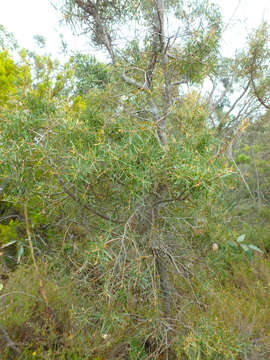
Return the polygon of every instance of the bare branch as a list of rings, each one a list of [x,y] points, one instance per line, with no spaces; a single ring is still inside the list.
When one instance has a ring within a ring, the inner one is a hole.
[[[270,105],[266,104],[262,98],[259,94],[255,84],[254,78],[255,66],[256,58],[257,54],[257,50],[255,48],[254,55],[252,63],[251,70],[250,76],[251,74],[251,79],[252,87],[254,91],[256,97],[261,104],[262,105],[267,109],[269,110],[270,109]]]
[[[9,336],[5,329],[4,329],[2,325],[0,325],[0,333],[2,334],[2,338],[3,338],[5,342],[7,347],[11,349],[16,356],[20,356],[21,355],[21,351],[20,351],[12,340]]]
[[[251,80],[253,89],[256,96],[258,100],[261,104],[262,105],[267,109],[270,110],[270,105],[266,104],[263,99],[259,96],[257,89],[254,82],[253,76],[251,74]]]
[[[241,170],[236,163],[233,157],[232,152],[232,143],[234,142],[231,142],[229,146],[229,157],[231,161],[232,161],[240,176],[244,184],[252,199],[254,200],[254,195],[253,195],[251,190],[246,180],[244,175]]]
[[[61,184],[64,191],[71,199],[95,215],[105,220],[110,221],[117,224],[122,224],[125,222],[119,220],[113,219],[101,213],[95,209],[83,203],[81,199],[77,197],[74,193],[70,191],[62,179],[59,179],[60,184]]]
[[[100,45],[104,45],[109,53],[112,60],[113,61],[114,61],[115,55],[113,50],[112,41],[112,40],[108,31],[99,13],[99,2],[95,3],[91,1],[84,2],[83,0],[75,0],[75,2],[79,8],[80,8],[93,19],[93,23],[95,39],[96,43]]]
[[[173,86],[178,86],[183,84],[187,84],[187,80],[180,80],[182,81],[177,81],[170,84],[170,88],[175,87]]]
[[[190,190],[186,191],[185,190],[178,196],[174,198],[166,199],[162,199],[158,201],[153,204],[153,208],[165,203],[180,201],[184,201],[187,200],[190,195],[190,191],[192,188]]]
[[[130,85],[134,86],[139,89],[144,90],[148,90],[148,87],[144,84],[140,83],[133,79],[127,76],[127,75],[123,73],[121,76],[124,81]]]
[[[217,129],[219,130],[217,131],[221,131],[225,123],[229,116],[236,106],[237,104],[243,97],[246,93],[250,86],[250,81],[249,81],[241,94],[235,101],[229,110],[223,117],[220,122]]]
[[[224,89],[218,99],[215,101],[212,100],[213,96],[217,86],[217,85],[210,77],[211,83],[212,81],[213,86],[208,98],[208,104],[210,104],[210,111],[214,111],[221,103],[226,96],[227,93],[229,88],[232,86],[232,79],[230,79],[226,85],[226,87],[224,84]]]

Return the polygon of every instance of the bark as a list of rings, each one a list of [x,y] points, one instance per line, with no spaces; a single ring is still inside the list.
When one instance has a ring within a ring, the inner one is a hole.
[[[167,266],[166,260],[166,256],[167,255],[163,254],[162,249],[158,248],[154,248],[153,251],[155,259],[155,264],[159,278],[160,284],[160,289],[162,304],[164,317],[169,319],[171,312],[171,301],[172,303],[171,295],[172,291],[171,290],[170,279],[169,281]]]

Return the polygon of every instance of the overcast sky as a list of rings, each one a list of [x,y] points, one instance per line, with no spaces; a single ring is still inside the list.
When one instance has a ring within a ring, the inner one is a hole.
[[[59,56],[61,46],[60,33],[62,33],[70,49],[87,52],[89,48],[87,44],[86,38],[73,36],[71,30],[65,26],[59,27],[59,21],[62,17],[53,7],[50,0],[1,0],[0,17],[0,24],[4,25],[7,30],[13,33],[18,41],[20,46],[30,49],[34,49],[35,43],[33,39],[33,35],[41,35],[46,38],[48,51],[56,57]],[[245,25],[237,26],[232,34],[229,27],[224,38],[223,46],[227,54],[233,53],[234,49],[242,46],[248,29],[256,27],[263,19],[270,23],[270,0],[240,0],[240,4],[237,8],[238,0],[213,0],[211,1],[220,5],[226,22],[234,15],[233,24],[237,19],[246,20]]]

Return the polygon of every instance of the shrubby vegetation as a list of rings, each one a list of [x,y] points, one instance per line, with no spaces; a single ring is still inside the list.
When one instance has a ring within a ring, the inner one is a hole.
[[[269,76],[266,64],[269,60],[268,29],[265,23],[247,39],[247,48],[231,59],[221,57],[219,44],[222,33],[222,21],[219,9],[207,2],[142,1],[139,7],[131,0],[129,6],[120,1],[94,3],[90,1],[65,0],[62,10],[67,21],[76,22],[88,31],[94,45],[105,49],[110,59],[105,63],[98,62],[93,56],[76,53],[65,64],[18,47],[10,34],[0,27],[0,126],[1,132],[0,273],[0,330],[1,358],[6,359],[154,359],[267,359],[270,353],[269,331],[270,235],[268,120]],[[118,29],[131,19],[133,27],[140,26],[140,35],[135,31],[133,39],[120,42]],[[166,24],[165,11],[181,27],[177,34],[165,34]]]

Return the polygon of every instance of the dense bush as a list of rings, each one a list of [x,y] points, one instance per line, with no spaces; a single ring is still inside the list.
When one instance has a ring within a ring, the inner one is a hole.
[[[194,360],[265,358],[269,356],[269,266],[269,201],[267,155],[268,113],[256,112],[254,93],[248,93],[248,106],[254,105],[253,125],[237,124],[238,117],[213,103],[199,91],[205,77],[219,77],[220,63],[216,60],[220,28],[214,33],[207,26],[221,19],[214,7],[208,14],[207,7],[199,7],[197,11],[206,11],[206,35],[202,30],[195,42],[187,41],[184,47],[186,60],[175,61],[176,46],[169,66],[172,71],[188,74],[193,71],[188,80],[192,86],[181,95],[175,91],[167,113],[166,142],[162,143],[160,133],[165,130],[150,118],[154,100],[159,107],[163,100],[164,68],[158,63],[151,93],[132,89],[122,81],[117,69],[125,66],[126,57],[133,63],[130,71],[135,78],[131,84],[139,82],[136,65],[143,65],[139,44],[133,42],[123,50],[124,55],[108,66],[82,54],[75,54],[64,66],[46,56],[41,56],[25,50],[18,51],[16,62],[6,48],[0,54],[0,126],[1,135],[0,164],[1,173],[0,232],[0,303],[1,320],[0,327],[1,357],[6,360],[15,356],[24,359],[132,359],[165,358]],[[240,57],[233,64],[239,83],[247,76],[244,59]],[[147,38],[143,55],[148,56],[150,46]],[[115,24],[109,15],[107,27]],[[192,52],[196,55],[194,63],[190,64]],[[191,9],[190,18],[197,12]],[[200,50],[203,62],[199,61]]]

